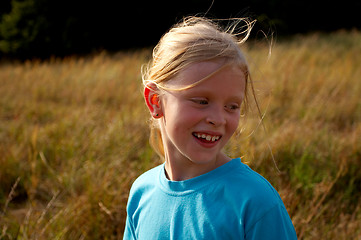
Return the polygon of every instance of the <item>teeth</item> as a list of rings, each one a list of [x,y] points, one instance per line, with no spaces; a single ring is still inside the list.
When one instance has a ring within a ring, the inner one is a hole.
[[[220,136],[214,136],[203,134],[197,133],[193,135],[197,136],[195,137],[206,139],[207,141],[211,141],[213,142],[219,140]]]

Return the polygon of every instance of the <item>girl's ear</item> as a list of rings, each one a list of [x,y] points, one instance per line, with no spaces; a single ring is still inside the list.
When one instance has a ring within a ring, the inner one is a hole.
[[[159,118],[163,115],[162,114],[161,108],[159,100],[159,95],[156,90],[157,88],[155,84],[149,83],[148,83],[145,88],[144,91],[144,97],[147,105],[150,112],[154,118]]]

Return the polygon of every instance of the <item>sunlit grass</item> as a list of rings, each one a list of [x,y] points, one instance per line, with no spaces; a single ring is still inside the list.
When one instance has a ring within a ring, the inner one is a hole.
[[[70,57],[66,59],[51,59],[45,62],[31,61],[24,63],[1,63],[0,72],[0,239],[121,239],[124,227],[126,201],[132,181],[143,172],[160,163],[148,143],[148,114],[142,98],[140,67],[149,60],[151,50],[140,50],[135,52],[114,54],[102,53],[87,57]],[[340,32],[329,35],[317,34],[297,37],[274,43],[269,59],[267,43],[250,42],[244,49],[249,61],[262,111],[266,113],[264,121],[266,132],[258,124],[257,113],[251,113],[245,124],[245,131],[235,136],[227,147],[227,152],[234,157],[241,156],[249,165],[267,178],[280,193],[290,213],[300,239],[356,239],[361,237],[361,194],[359,190],[361,182],[361,108],[361,34],[357,32]],[[280,172],[276,169],[268,145],[271,149]]]

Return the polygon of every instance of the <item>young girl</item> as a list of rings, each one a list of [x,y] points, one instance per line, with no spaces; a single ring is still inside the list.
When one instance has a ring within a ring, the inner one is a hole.
[[[131,189],[127,209],[127,218],[124,239],[207,239],[297,239],[291,220],[279,195],[268,181],[241,162],[240,158],[231,159],[221,151],[237,129],[241,113],[241,105],[245,110],[248,99],[250,79],[248,65],[238,45],[246,40],[239,41],[231,32],[224,31],[208,19],[192,17],[187,19],[174,27],[161,38],[153,53],[153,61],[144,77],[144,96],[153,120],[151,136],[151,144],[164,160],[163,164],[146,172],[135,181]],[[246,38],[252,26],[252,22],[247,25]]]

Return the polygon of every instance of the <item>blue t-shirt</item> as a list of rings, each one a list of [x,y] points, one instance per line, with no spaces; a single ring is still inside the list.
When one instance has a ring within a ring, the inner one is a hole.
[[[126,226],[123,239],[157,240],[184,239],[218,239],[240,239],[273,239],[277,240],[292,239],[297,239],[296,233],[290,218],[279,195],[267,180],[241,162],[241,159],[237,158],[203,175],[184,181],[169,181],[165,175],[164,164],[150,170],[139,177],[134,183],[131,189],[128,201]]]

